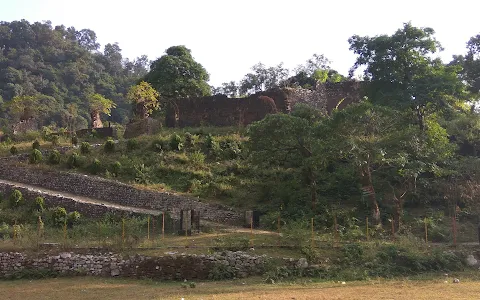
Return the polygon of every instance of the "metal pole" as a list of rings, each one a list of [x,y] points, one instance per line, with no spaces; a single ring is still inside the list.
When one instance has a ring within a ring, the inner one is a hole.
[[[250,222],[250,230],[251,228],[250,235],[250,243],[251,247],[254,247],[253,236],[253,214],[252,214]]]
[[[366,238],[368,242],[369,240],[369,228],[368,217],[366,217]]]
[[[392,236],[393,240],[395,240],[395,229],[394,218],[393,216],[391,220]]]
[[[150,216],[148,216],[147,219],[147,239],[149,242],[150,238]]]
[[[337,217],[335,213],[334,218],[334,238],[336,244],[338,241],[338,228]]]
[[[314,246],[314,218],[311,218],[311,247],[313,250]]]
[[[126,219],[122,218],[122,244],[126,243],[125,242],[125,220]]]
[[[164,240],[165,234],[165,214],[166,213],[162,212],[162,240]]]
[[[425,216],[424,220],[425,234],[425,242],[428,243],[428,230],[427,219]]]

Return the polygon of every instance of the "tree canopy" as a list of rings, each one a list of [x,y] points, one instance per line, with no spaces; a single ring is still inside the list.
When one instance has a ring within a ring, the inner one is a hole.
[[[37,99],[45,103],[49,102],[48,107],[55,108],[35,115],[41,125],[47,125],[54,121],[60,126],[65,126],[69,115],[67,107],[70,103],[78,106],[78,124],[85,124],[91,119],[87,95],[98,93],[115,102],[117,109],[112,112],[112,121],[122,123],[128,121],[131,107],[124,97],[128,88],[147,72],[148,60],[145,55],[132,61],[123,58],[118,44],[106,44],[103,53],[99,51],[100,47],[95,32],[89,29],[78,30],[73,27],[66,27],[62,25],[53,27],[50,21],[30,23],[25,20],[9,22],[0,22],[0,96],[6,104],[13,100],[17,103],[27,101],[27,99]],[[0,118],[17,118],[9,112],[16,114],[16,110],[8,110],[4,108],[3,115],[0,111]]]
[[[209,81],[209,75],[204,67],[199,63],[195,61],[191,54],[191,50],[183,46],[172,46],[166,50],[166,54],[153,62],[150,67],[150,72],[144,76],[143,80],[149,83],[165,98],[175,98],[198,97],[207,96],[211,94],[211,89],[207,82]]]

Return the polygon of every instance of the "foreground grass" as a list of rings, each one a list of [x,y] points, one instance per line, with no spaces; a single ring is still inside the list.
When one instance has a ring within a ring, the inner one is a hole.
[[[55,299],[84,300],[89,299],[93,300],[134,299],[138,300],[149,299],[219,299],[231,300],[238,299],[274,299],[278,300],[289,299],[406,299],[477,299],[480,292],[480,283],[472,279],[464,280],[459,284],[447,283],[446,284],[439,274],[436,279],[422,280],[397,280],[391,281],[379,280],[360,282],[349,282],[345,284],[329,282],[315,283],[285,283],[273,285],[262,284],[260,278],[253,278],[246,280],[241,280],[217,282],[198,282],[196,288],[182,288],[181,283],[173,282],[157,282],[140,280],[102,279],[88,277],[82,278],[46,279],[40,280],[0,281],[0,288],[2,292],[2,298],[7,300],[42,299],[57,300]]]

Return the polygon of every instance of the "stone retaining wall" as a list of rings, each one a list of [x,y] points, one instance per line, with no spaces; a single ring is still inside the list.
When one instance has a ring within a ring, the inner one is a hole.
[[[120,213],[126,215],[133,215],[134,213],[124,210],[97,204],[84,203],[76,201],[73,199],[65,197],[58,195],[51,195],[37,191],[33,191],[25,188],[20,187],[10,184],[0,182],[0,193],[6,197],[12,193],[16,189],[21,192],[25,199],[32,200],[39,196],[44,198],[47,207],[54,207],[59,206],[63,207],[68,211],[77,211],[84,215],[92,217],[101,217],[108,213]]]
[[[267,256],[258,256],[250,255],[244,252],[233,252],[227,251],[210,255],[170,255],[158,257],[150,257],[138,255],[128,256],[112,253],[81,254],[70,252],[66,252],[55,255],[36,256],[17,252],[0,252],[0,277],[6,278],[29,271],[38,271],[49,272],[67,276],[78,275],[113,277],[148,278],[174,280],[208,279],[210,273],[216,268],[230,271],[233,277],[239,278],[261,274],[265,271],[265,267],[268,260]],[[305,259],[296,260],[294,266],[305,267]]]
[[[19,163],[14,163],[5,159],[0,159],[0,179],[23,183],[57,191],[90,198],[121,205],[169,212],[172,217],[179,216],[181,210],[193,209],[200,212],[200,217],[207,220],[217,222],[236,225],[242,224],[243,218],[243,214],[223,205],[202,203],[196,199],[171,193],[142,190],[123,183],[94,176],[89,176],[75,173],[63,172],[48,170],[31,166],[25,166]],[[52,202],[55,201],[65,202],[66,200],[59,199],[52,197]],[[82,206],[81,204],[77,204],[71,203],[70,205]]]

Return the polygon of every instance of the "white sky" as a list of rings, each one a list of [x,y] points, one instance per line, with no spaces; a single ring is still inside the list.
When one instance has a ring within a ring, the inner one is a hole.
[[[285,66],[292,69],[309,58],[315,53],[323,54],[332,61],[332,67],[346,76],[356,57],[348,49],[347,39],[354,34],[365,35],[391,34],[405,22],[412,21],[413,26],[432,27],[436,32],[436,36],[446,50],[440,55],[444,61],[449,61],[453,54],[463,54],[469,38],[480,33],[480,1],[470,0],[443,1],[417,0],[390,1],[382,0],[339,0],[335,1],[307,0],[284,1],[280,0],[244,0],[240,1],[218,0],[139,0],[135,1],[87,0],[0,0],[0,20],[7,21],[25,19],[31,22],[49,20],[55,25],[73,26],[78,30],[86,28],[94,30],[101,44],[118,42],[124,57],[133,58],[145,54],[152,60],[161,56],[168,47],[175,45],[186,45],[192,52],[194,58],[204,66],[211,75],[210,84],[216,86],[231,80],[239,81],[255,63],[262,62],[268,66],[284,62]]]

